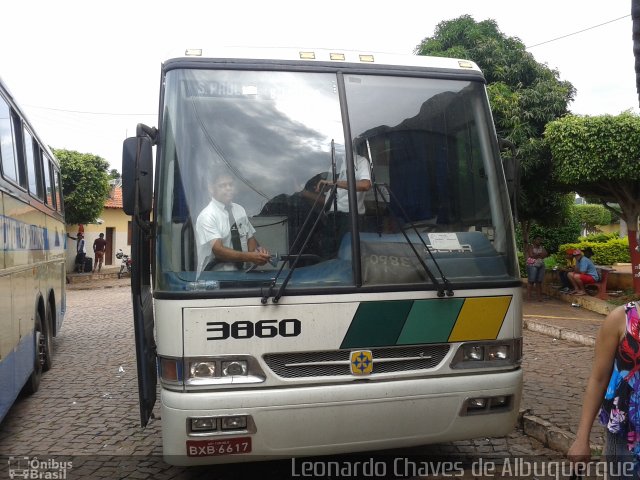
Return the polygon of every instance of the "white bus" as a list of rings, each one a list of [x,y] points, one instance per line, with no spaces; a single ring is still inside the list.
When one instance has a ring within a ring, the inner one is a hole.
[[[134,223],[132,283],[142,425],[147,423],[156,400],[156,370],[159,378],[164,457],[168,463],[190,465],[384,449],[506,434],[514,428],[521,396],[522,306],[509,194],[482,74],[475,64],[465,60],[332,51],[260,51],[242,55],[191,50],[162,64],[158,129],[139,125],[136,137],[125,140],[123,152],[124,204]],[[218,189],[227,187],[243,254],[232,243],[233,232]],[[259,246],[269,251],[269,258],[251,263],[246,251]],[[157,145],[154,168],[151,146]]]
[[[65,248],[66,238],[59,164],[54,155],[33,129],[4,83],[0,79],[0,226],[2,230],[0,256],[0,297],[2,301],[2,312],[0,316],[0,421],[5,416],[20,392],[33,393],[38,389],[42,373],[51,368],[53,360],[53,338],[61,327],[65,311]]]

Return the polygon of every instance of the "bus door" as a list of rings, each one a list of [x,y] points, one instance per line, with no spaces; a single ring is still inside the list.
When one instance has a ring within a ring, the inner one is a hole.
[[[123,209],[127,215],[132,215],[132,246],[131,250],[132,268],[131,282],[138,381],[141,425],[146,426],[151,416],[156,399],[157,372],[156,359],[156,347],[154,337],[154,323],[151,281],[152,236],[150,226],[151,197],[152,187],[152,143],[148,137],[138,132],[138,136],[126,139],[123,145]]]

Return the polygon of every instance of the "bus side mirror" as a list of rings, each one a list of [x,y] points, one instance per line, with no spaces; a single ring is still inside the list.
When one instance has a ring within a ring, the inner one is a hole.
[[[123,143],[122,180],[123,209],[126,214],[132,216],[136,213],[136,203],[137,205],[137,214],[144,215],[150,212],[152,207],[153,183],[152,140],[145,136],[127,138]]]
[[[519,187],[519,164],[517,159],[513,158],[508,158],[503,160],[503,166],[509,197],[513,203],[517,198]]]
[[[508,148],[510,151],[512,156],[505,158],[503,156],[503,169],[507,186],[509,197],[514,218],[517,221],[518,216],[517,211],[517,204],[519,195],[520,183],[520,165],[519,160],[516,154],[516,149],[513,143],[505,139],[500,138],[498,139],[501,152],[504,148]]]

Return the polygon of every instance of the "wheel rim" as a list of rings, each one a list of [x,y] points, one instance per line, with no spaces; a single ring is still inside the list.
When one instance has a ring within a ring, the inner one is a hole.
[[[52,306],[47,310],[46,319],[42,334],[42,342],[44,346],[44,351],[40,354],[43,362],[43,370],[47,371],[52,368],[54,348],[53,343],[53,319]]]
[[[36,331],[36,340],[38,347],[38,357],[40,365],[42,366],[45,364],[46,354],[46,335],[39,331]]]

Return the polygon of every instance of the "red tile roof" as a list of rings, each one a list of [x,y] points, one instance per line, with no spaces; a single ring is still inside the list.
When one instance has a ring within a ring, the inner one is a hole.
[[[113,188],[110,192],[109,198],[105,201],[104,208],[116,208],[121,209],[123,208],[122,195],[122,188],[119,186]]]

